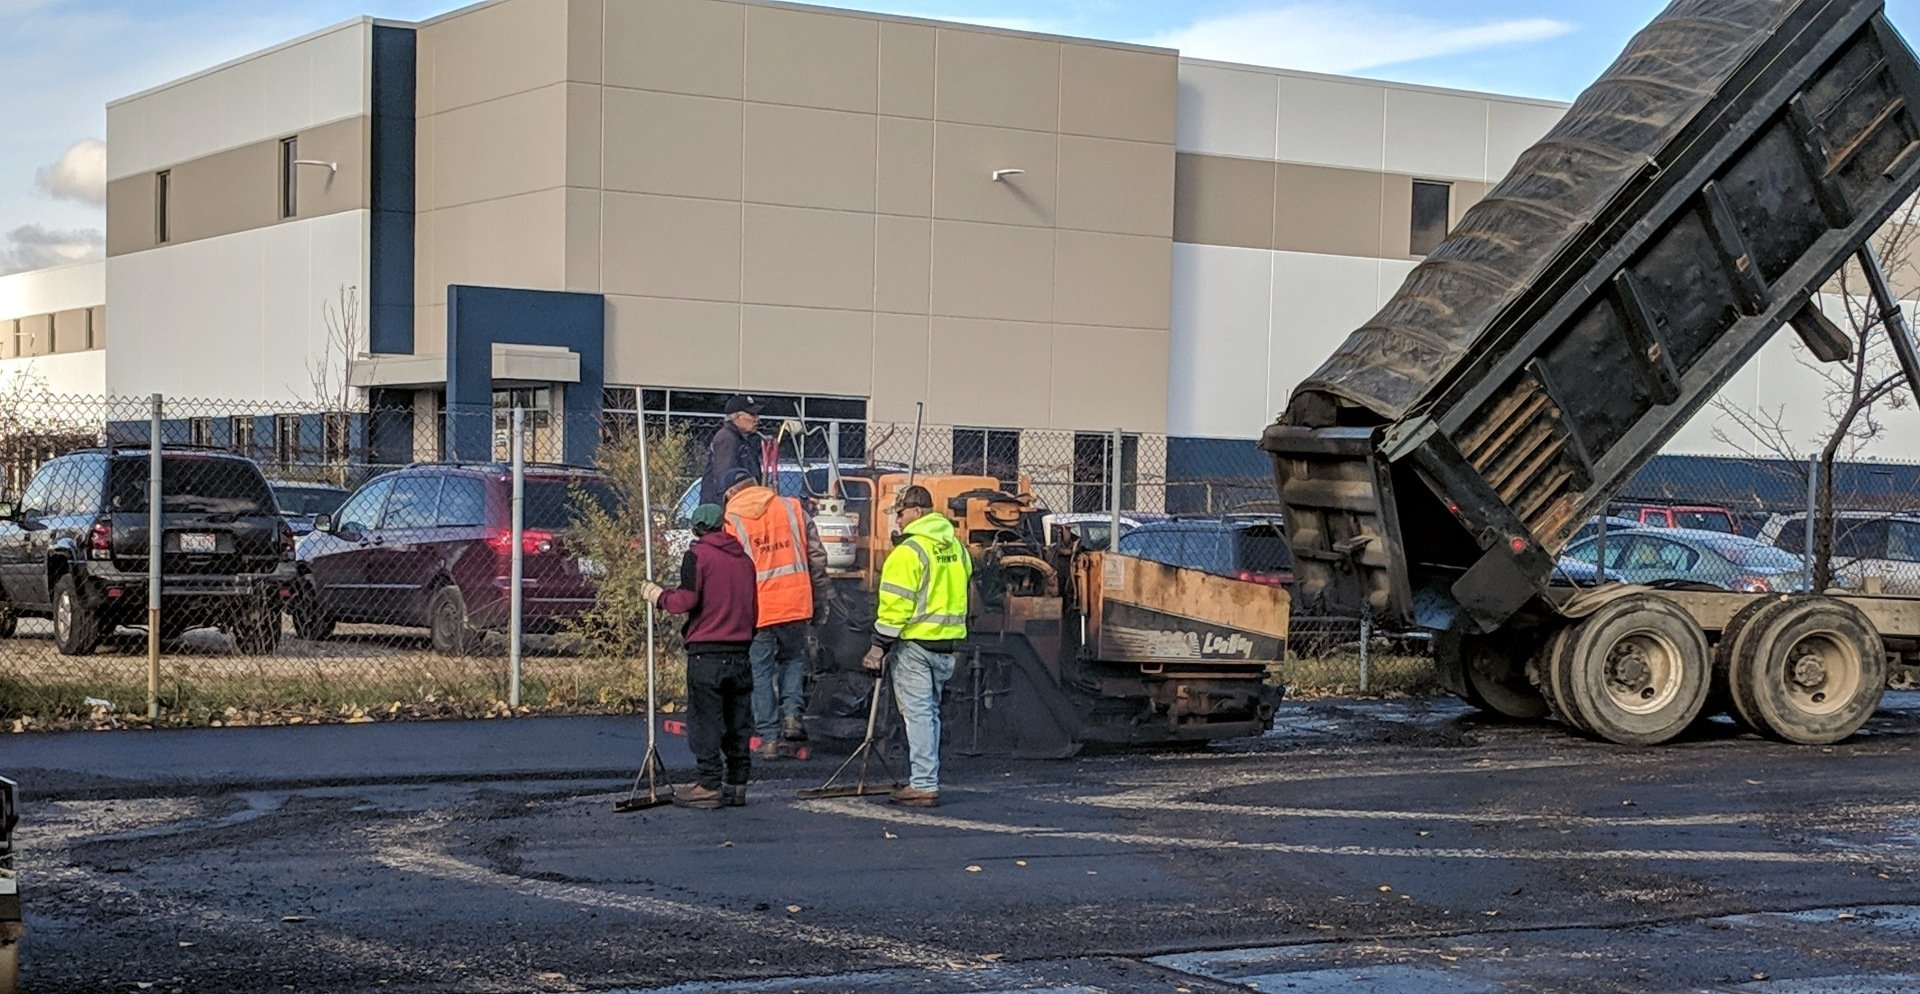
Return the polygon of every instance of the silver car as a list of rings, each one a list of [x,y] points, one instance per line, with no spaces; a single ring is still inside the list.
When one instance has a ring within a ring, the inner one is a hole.
[[[1810,575],[1803,558],[1759,541],[1708,529],[1640,528],[1615,531],[1610,528],[1605,536],[1604,565],[1607,575],[1634,584],[1699,583],[1729,590],[1749,592],[1803,592],[1810,589]],[[1598,535],[1572,544],[1561,557],[1593,569],[1601,553]]]

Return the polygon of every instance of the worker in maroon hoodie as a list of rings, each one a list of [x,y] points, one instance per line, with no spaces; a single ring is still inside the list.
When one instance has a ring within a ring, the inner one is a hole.
[[[683,558],[678,589],[667,589],[649,580],[642,588],[646,600],[667,612],[687,615],[684,631],[689,711],[688,740],[697,762],[697,784],[675,792],[674,804],[702,809],[744,805],[750,766],[753,677],[748,656],[757,622],[755,565],[738,541],[720,528],[724,511],[716,504],[702,504],[691,515],[696,540]]]

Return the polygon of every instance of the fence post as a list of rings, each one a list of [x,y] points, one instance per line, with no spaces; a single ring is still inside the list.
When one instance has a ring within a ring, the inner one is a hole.
[[[1111,523],[1107,548],[1109,552],[1117,552],[1120,535],[1122,487],[1122,458],[1123,432],[1121,428],[1116,427],[1112,433],[1110,448]]]
[[[160,650],[163,525],[162,500],[162,423],[164,404],[162,394],[151,394],[148,481],[149,525],[148,548],[148,718],[156,722],[159,717]]]
[[[1809,473],[1807,491],[1806,517],[1804,531],[1805,562],[1810,581],[1815,571],[1815,532],[1818,509],[1818,485],[1820,473],[1820,460],[1817,454],[1809,457]]]
[[[518,708],[521,701],[523,634],[523,579],[524,557],[523,541],[524,529],[524,408],[516,406],[513,410],[510,449],[512,478],[511,491],[511,533],[509,615],[509,658],[510,672],[509,705]]]
[[[1359,689],[1362,694],[1369,692],[1370,686],[1370,646],[1372,631],[1372,620],[1370,614],[1363,614],[1360,625],[1359,662]]]

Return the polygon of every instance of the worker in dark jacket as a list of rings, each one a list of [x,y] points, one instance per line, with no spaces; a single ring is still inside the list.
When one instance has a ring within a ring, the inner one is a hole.
[[[647,600],[666,612],[688,615],[684,630],[689,711],[688,740],[697,762],[697,784],[676,792],[674,804],[702,809],[744,805],[750,766],[753,676],[748,656],[757,622],[756,579],[753,562],[739,542],[721,528],[724,511],[716,504],[702,504],[691,515],[696,540],[682,560],[679,588],[666,589],[649,580],[641,588]]]
[[[700,502],[725,506],[728,476],[733,469],[743,470],[757,483],[764,481],[761,439],[757,433],[762,405],[748,395],[733,395],[725,405],[726,421],[716,430],[709,443],[709,457],[700,492]]]

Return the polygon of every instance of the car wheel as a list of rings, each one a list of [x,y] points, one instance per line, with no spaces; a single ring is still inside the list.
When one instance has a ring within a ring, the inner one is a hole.
[[[275,604],[268,603],[244,609],[235,621],[231,632],[237,651],[244,655],[267,655],[273,653],[280,640],[282,627],[281,613]]]
[[[61,577],[54,586],[52,599],[54,636],[57,649],[63,655],[91,655],[99,641],[101,633],[99,620],[91,610],[87,608],[79,594],[76,579],[69,573]]]
[[[484,634],[471,627],[465,599],[457,587],[449,584],[436,591],[429,603],[429,622],[433,649],[442,655],[455,656],[470,655],[479,649]]]
[[[290,607],[294,631],[299,638],[315,641],[328,640],[334,633],[336,622],[324,609],[317,591],[309,581],[297,586]]]

